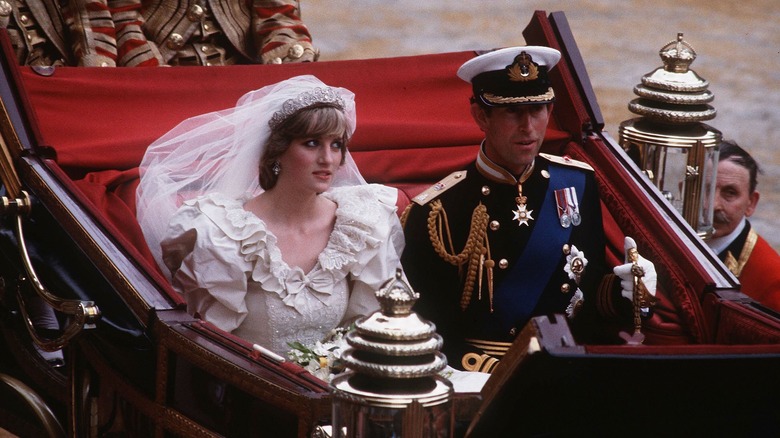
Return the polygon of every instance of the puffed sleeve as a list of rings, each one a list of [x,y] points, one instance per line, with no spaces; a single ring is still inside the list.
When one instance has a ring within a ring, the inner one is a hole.
[[[231,332],[242,323],[247,314],[246,304],[248,263],[240,255],[238,248],[239,242],[229,236],[207,215],[195,204],[184,205],[171,220],[166,238],[161,243],[163,258],[172,275],[172,286],[185,297],[188,312],[214,324],[221,329]]]
[[[350,299],[344,320],[348,321],[356,317],[372,313],[380,308],[374,293],[387,281],[395,277],[396,268],[400,268],[400,255],[403,251],[404,243],[403,233],[399,219],[396,213],[396,205],[397,191],[393,188],[372,183],[369,187],[374,196],[367,202],[372,202],[374,207],[379,213],[371,228],[370,234],[376,244],[368,247],[358,255],[358,259],[350,273],[353,281]]]

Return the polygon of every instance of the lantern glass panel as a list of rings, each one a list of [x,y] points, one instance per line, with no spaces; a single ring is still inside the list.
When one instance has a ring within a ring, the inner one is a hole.
[[[678,211],[682,214],[685,200],[686,186],[686,171],[688,160],[688,148],[676,148],[651,144],[647,146],[647,166],[646,170],[650,170],[655,176],[654,182],[656,186]]]
[[[719,157],[719,150],[715,147],[708,147],[705,151],[705,155],[702,176],[702,181],[700,197],[701,201],[701,206],[699,210],[697,232],[701,235],[706,236],[710,236],[713,230],[715,184]]]

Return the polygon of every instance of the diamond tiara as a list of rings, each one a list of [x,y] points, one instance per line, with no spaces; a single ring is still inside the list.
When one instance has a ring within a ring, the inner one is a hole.
[[[322,88],[318,87],[308,91],[304,92],[293,98],[289,99],[283,103],[281,109],[273,114],[272,118],[268,122],[271,129],[277,128],[283,121],[296,112],[304,108],[317,104],[332,104],[338,107],[339,109],[344,110],[345,105],[344,101],[338,93],[332,88]]]

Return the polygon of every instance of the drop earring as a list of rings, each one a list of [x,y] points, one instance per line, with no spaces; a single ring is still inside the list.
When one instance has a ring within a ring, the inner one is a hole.
[[[279,175],[281,170],[281,166],[279,161],[275,161],[272,166],[272,171],[275,176],[277,176]]]

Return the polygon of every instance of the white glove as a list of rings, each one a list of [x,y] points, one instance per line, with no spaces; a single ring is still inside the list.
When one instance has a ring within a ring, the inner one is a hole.
[[[629,300],[633,300],[634,276],[632,272],[633,264],[630,257],[630,250],[636,249],[636,242],[630,237],[625,237],[624,245],[625,253],[625,264],[614,267],[613,270],[614,274],[621,278],[622,295]],[[652,296],[656,295],[657,274],[653,263],[643,257],[637,253],[637,262],[638,266],[645,274],[640,277],[640,281],[644,284],[647,290]],[[642,309],[646,311],[647,307]]]

